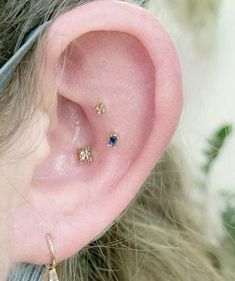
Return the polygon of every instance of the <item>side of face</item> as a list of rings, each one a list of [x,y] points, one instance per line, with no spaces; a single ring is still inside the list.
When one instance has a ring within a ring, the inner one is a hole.
[[[6,166],[6,176],[12,183],[4,182],[5,190],[15,190],[14,206],[11,210],[10,237],[12,260],[43,264],[49,263],[50,258],[45,237],[45,233],[50,233],[53,238],[58,260],[62,260],[76,253],[104,230],[126,207],[133,198],[152,169],[163,153],[173,134],[178,122],[182,105],[182,94],[180,70],[176,52],[167,33],[152,15],[145,10],[134,5],[118,1],[99,0],[84,4],[58,17],[49,28],[37,53],[38,71],[38,86],[43,93],[46,111],[36,113],[37,117],[26,134],[21,146],[22,150],[27,153],[33,145],[37,144],[36,149],[12,166]],[[93,161],[87,163],[80,158],[87,152],[86,145],[92,153]],[[96,109],[101,103],[105,108],[105,114],[98,115]]]

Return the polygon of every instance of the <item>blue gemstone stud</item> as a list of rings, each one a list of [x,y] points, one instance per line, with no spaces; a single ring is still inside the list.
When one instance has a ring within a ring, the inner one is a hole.
[[[114,133],[112,133],[109,138],[109,140],[107,146],[115,149],[118,141],[120,138],[118,134]]]

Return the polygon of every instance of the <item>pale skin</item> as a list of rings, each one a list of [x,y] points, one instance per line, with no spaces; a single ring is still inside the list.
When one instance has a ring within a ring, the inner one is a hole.
[[[46,133],[49,124],[47,115],[40,111],[38,111],[29,125],[27,130],[11,148],[1,163],[1,173],[0,180],[1,190],[0,203],[1,209],[0,232],[1,230],[0,243],[1,250],[0,259],[0,280],[4,280],[5,275],[8,270],[10,265],[14,260],[14,251],[12,247],[12,241],[14,241],[13,224],[14,226],[14,218],[13,214],[24,204],[27,199],[27,195],[30,188],[32,178],[35,168],[47,157],[49,149],[46,139]],[[31,152],[26,156],[25,151]]]
[[[1,221],[1,237],[8,237],[9,243],[2,243],[11,247],[1,254],[4,261],[10,253],[10,261],[22,261],[45,265],[51,260],[44,235],[49,232],[53,238],[58,262],[76,253],[104,230],[125,208],[136,193],[164,151],[176,128],[182,107],[181,77],[177,55],[170,39],[166,32],[160,25],[146,10],[124,2],[99,0],[76,8],[56,18],[43,38],[43,43],[37,52],[40,92],[44,93],[45,111],[41,110],[35,113],[35,120],[8,155],[10,160],[19,147],[27,156],[18,159],[12,164],[3,163],[0,184],[6,200],[0,204],[6,207],[5,217],[9,222],[8,227]],[[92,147],[94,158],[93,164],[79,165],[74,151],[84,144]],[[114,131],[121,135],[117,147],[114,151],[106,146],[109,135]],[[106,114],[97,117],[95,106],[102,101],[106,107]],[[27,154],[33,146],[34,150]]]

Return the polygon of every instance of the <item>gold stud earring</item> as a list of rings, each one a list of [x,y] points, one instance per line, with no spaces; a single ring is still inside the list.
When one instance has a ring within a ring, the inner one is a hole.
[[[95,107],[97,115],[99,116],[105,114],[106,112],[106,108],[104,104],[102,103],[99,104]]]
[[[77,149],[77,153],[78,161],[81,163],[79,164],[84,164],[89,163],[93,161],[93,156],[92,151],[90,146],[82,146],[81,148]]]
[[[50,234],[46,234],[46,238],[47,242],[51,257],[51,263],[47,265],[46,266],[47,271],[45,275],[43,277],[43,281],[45,280],[54,281],[59,281],[58,276],[56,270],[56,266],[57,264],[55,254],[54,246],[52,242],[52,239]]]

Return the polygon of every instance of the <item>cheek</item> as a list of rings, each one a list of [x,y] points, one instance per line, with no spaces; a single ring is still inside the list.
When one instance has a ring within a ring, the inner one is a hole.
[[[46,135],[48,127],[48,119],[46,115],[38,111],[28,126],[27,130],[23,134],[14,145],[11,149],[7,159],[10,159],[9,164],[5,168],[5,174],[10,186],[8,188],[16,191],[14,197],[24,198],[26,196],[27,190],[31,183],[34,171],[47,157],[49,153],[49,147],[47,141]]]
[[[4,163],[0,162],[0,250],[0,280],[5,280],[4,272],[7,272],[10,266],[12,252],[8,250],[12,248],[14,238],[12,236],[14,227],[15,213],[24,202],[27,201],[27,197],[30,190],[33,172],[38,165],[47,157],[49,151],[45,136],[48,123],[44,115],[40,115],[36,114],[28,128],[20,138],[16,141],[7,154],[7,159],[5,159]]]

